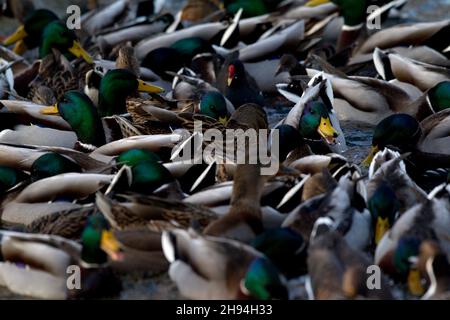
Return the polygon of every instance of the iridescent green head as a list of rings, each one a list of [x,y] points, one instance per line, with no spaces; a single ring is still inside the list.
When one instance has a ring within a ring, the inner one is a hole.
[[[33,162],[31,169],[31,175],[33,180],[38,180],[53,176],[64,173],[73,172],[81,172],[81,168],[78,164],[66,157],[57,153],[51,152],[45,154],[41,156]]]
[[[299,122],[299,130],[302,137],[309,139],[319,140],[322,139],[329,144],[335,144],[335,139],[338,135],[337,131],[333,127],[331,123],[330,117],[330,113],[328,109],[325,104],[319,101],[311,101],[306,104]]]
[[[26,46],[26,49],[32,49],[38,47],[42,40],[42,34],[46,26],[51,22],[58,20],[58,17],[54,13],[49,10],[43,9],[35,10],[25,17],[24,22],[11,36],[4,40],[3,44],[8,45],[22,41],[23,41]],[[20,54],[24,52],[17,52],[16,47],[15,49],[16,53]]]
[[[419,248],[421,243],[417,237],[413,236],[403,236],[398,242],[397,248],[394,253],[394,266],[397,272],[402,275],[407,275],[413,263],[411,258],[417,257],[419,252]]]
[[[82,249],[81,258],[83,262],[90,264],[103,264],[107,262],[107,256],[114,260],[117,260],[121,258],[120,245],[114,236],[106,219],[100,214],[94,214],[88,218],[88,220],[81,237],[82,245]]]
[[[199,37],[191,37],[189,38],[185,38],[177,41],[170,46],[170,48],[175,49],[180,55],[184,62],[190,62],[191,59],[198,54],[208,52],[213,53],[214,51],[208,41],[205,40]]]
[[[258,0],[227,0],[223,2],[227,12],[231,14],[236,14],[239,9],[243,9],[242,17],[244,18],[257,16],[265,14],[269,12],[269,8],[266,3],[270,1]]]
[[[157,189],[163,185],[173,181],[173,178],[171,174],[161,163],[149,160],[150,161],[141,161],[132,167],[132,184],[130,189],[136,192],[146,194],[150,194]]]
[[[368,208],[371,213],[372,217],[375,227],[375,244],[378,244],[381,239],[386,232],[390,229],[393,224],[395,220],[396,215],[400,207],[400,203],[393,189],[389,185],[385,183],[381,183],[368,201]]]
[[[117,114],[121,114],[126,112],[126,99],[131,96],[135,95],[139,92],[160,93],[164,91],[162,88],[152,85],[141,80],[131,71],[124,69],[115,69],[107,72],[100,82],[99,93],[99,104],[98,109],[101,116],[111,116]]]
[[[246,294],[254,298],[262,300],[277,299],[288,299],[288,291],[285,285],[285,280],[279,273],[278,269],[266,258],[260,257],[253,260],[249,267],[241,284],[241,290]]]
[[[200,102],[200,113],[215,119],[220,122],[224,124],[227,122],[229,115],[226,102],[224,96],[219,92],[214,91],[210,91],[203,95]]]
[[[370,151],[363,163],[368,166],[378,151],[382,150],[386,147],[391,146],[397,148],[401,152],[405,152],[414,150],[421,135],[422,135],[422,131],[417,120],[408,114],[395,114],[389,116],[384,119],[375,127],[372,140],[372,146]]]
[[[450,81],[443,81],[438,84],[429,90],[427,95],[428,101],[432,109],[437,112],[450,108]]]
[[[332,0],[332,2],[339,6],[340,11],[342,16],[344,20],[345,25],[350,26],[356,26],[361,24],[365,22],[367,14],[367,8],[368,4],[367,0]]]
[[[13,187],[22,181],[27,177],[27,175],[21,171],[11,167],[4,166],[0,166],[0,194],[4,194],[5,192]]]
[[[41,45],[39,49],[39,53],[41,58],[45,57],[52,52],[52,48],[59,50],[63,54],[68,55],[72,55],[79,58],[83,58],[89,64],[93,63],[92,57],[83,49],[76,36],[73,30],[69,30],[63,22],[59,21],[53,21],[46,26],[43,32]]]
[[[60,114],[62,118],[66,120],[76,134],[79,141],[83,143],[98,146],[105,144],[105,136],[103,126],[99,116],[97,110],[90,99],[86,94],[76,91],[67,91],[55,106],[42,108],[41,112],[45,114]]]
[[[302,236],[296,232],[289,228],[278,228],[274,229],[270,229],[259,235],[252,241],[251,245],[260,252],[264,253],[267,258],[288,278],[298,277],[306,272],[306,256],[307,246]]]
[[[146,161],[161,162],[161,160],[159,156],[153,152],[148,150],[140,149],[131,149],[122,153],[116,158],[116,162],[118,166],[127,165],[127,166],[132,167],[143,161]]]

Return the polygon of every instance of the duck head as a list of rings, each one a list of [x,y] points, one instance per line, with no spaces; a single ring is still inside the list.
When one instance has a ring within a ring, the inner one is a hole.
[[[70,91],[65,93],[60,101],[53,106],[41,108],[41,113],[50,115],[55,114],[60,114],[62,118],[66,120],[72,128],[80,142],[98,147],[105,144],[105,136],[102,124],[99,116],[97,110],[88,96],[83,93],[76,91]]]
[[[450,81],[444,81],[439,83],[429,90],[427,94],[427,100],[429,105],[435,113],[450,108]]]
[[[331,123],[328,109],[327,108],[324,103],[317,101],[310,101],[306,103],[306,104],[299,123],[299,130],[302,137],[309,139],[313,139],[317,140],[322,139],[328,144],[334,144],[338,134],[337,130],[334,129]]]
[[[110,116],[126,112],[126,99],[131,96],[139,92],[156,93],[161,93],[165,91],[162,88],[148,83],[140,79],[131,71],[124,69],[115,69],[107,72],[101,80],[99,88],[99,104],[98,108],[101,116]]]
[[[227,86],[230,87],[239,87],[242,82],[245,78],[246,77],[245,70],[243,63],[239,60],[234,60],[228,65],[227,74]]]
[[[396,272],[404,279],[406,278],[408,289],[411,294],[416,296],[420,296],[424,294],[424,289],[422,285],[422,281],[420,272],[417,266],[418,255],[421,242],[418,238],[414,236],[406,235],[399,239],[397,247],[395,250],[393,258],[393,262]]]
[[[259,251],[265,254],[280,272],[282,272],[288,279],[300,276],[307,272],[306,260],[307,252],[307,245],[302,236],[296,232],[289,228],[277,228],[273,229],[270,229],[257,236],[251,243],[252,246]]]
[[[227,106],[224,96],[220,92],[212,91],[203,95],[200,102],[200,113],[204,115],[208,116],[217,120],[221,123],[225,125],[229,117]]]
[[[3,194],[15,186],[22,181],[27,177],[27,175],[21,171],[11,167],[4,166],[0,166],[0,194]]]
[[[241,282],[241,291],[247,296],[262,300],[277,299],[288,299],[288,291],[285,285],[286,281],[283,276],[281,276],[277,268],[265,257],[259,257],[252,261],[248,268],[244,278]]]
[[[400,203],[395,194],[394,190],[386,183],[381,183],[368,201],[368,208],[371,213],[374,222],[375,228],[375,234],[374,238],[375,244],[378,244],[383,236],[392,226],[395,220],[398,211],[400,207]]]
[[[41,156],[33,162],[31,169],[31,176],[33,181],[42,179],[64,173],[73,172],[81,172],[81,168],[78,164],[66,157],[57,153],[53,152],[49,152]]]
[[[161,162],[161,160],[159,156],[155,153],[151,151],[142,149],[130,149],[120,154],[116,159],[116,163],[117,163],[119,167],[125,165],[132,167],[141,162],[146,161]]]
[[[306,6],[311,6],[311,7],[320,5],[331,2],[335,4],[339,7],[341,15],[344,19],[345,26],[357,26],[363,23],[366,19],[368,2],[367,0],[311,0],[306,3]]]
[[[40,10],[35,10],[24,19],[24,23],[20,26],[17,29],[13,34],[8,37],[3,41],[3,45],[7,46],[15,43],[16,45],[13,51],[17,54],[22,54],[28,49],[32,49],[39,46],[42,39],[42,34],[46,26],[51,22],[58,20],[58,16],[49,10],[43,9],[38,9]]]
[[[39,49],[39,54],[41,58],[42,58],[51,53],[52,48],[58,49],[61,53],[66,54],[71,54],[76,57],[84,59],[87,63],[92,64],[93,60],[91,56],[84,50],[77,38],[73,30],[69,30],[63,22],[59,21],[53,21],[46,26],[43,32],[41,45]]]
[[[405,114],[394,114],[386,118],[379,123],[374,130],[371,149],[367,157],[363,162],[363,165],[369,166],[374,157],[379,150],[382,150],[386,147],[391,146],[403,152],[410,151],[414,149],[422,133],[420,125],[416,119],[409,115]]]
[[[90,216],[81,237],[82,243],[81,259],[85,264],[98,266],[107,263],[108,256],[113,260],[122,260],[122,254],[120,244],[114,236],[106,219],[100,214],[96,214],[91,216]]]

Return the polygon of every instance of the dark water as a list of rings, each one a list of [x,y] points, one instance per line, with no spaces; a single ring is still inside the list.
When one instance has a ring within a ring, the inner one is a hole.
[[[135,279],[131,277],[124,278],[124,289],[120,297],[122,299],[175,299],[180,298],[175,286],[165,273],[161,276],[143,279]],[[431,0],[427,1],[415,0],[410,0],[402,12],[404,18],[409,20],[424,21],[430,21],[450,18],[450,0]],[[360,163],[366,154],[371,144],[371,136],[373,128],[368,126],[347,122],[343,122],[341,125],[347,140],[349,150],[344,154],[351,162]],[[64,0],[35,0],[35,3],[38,8],[48,8],[57,12],[58,14],[63,15],[68,5],[73,4],[80,4],[82,0],[74,0],[70,1]],[[18,23],[13,20],[4,18],[0,18],[0,35],[7,35],[15,29]],[[164,7],[174,13],[182,7],[184,1],[178,0],[167,1],[161,0],[155,0],[164,2]],[[269,110],[270,123],[275,123],[281,119],[284,114],[284,110]],[[23,297],[15,295],[0,287],[0,299],[19,299]],[[101,3],[109,3],[109,0],[102,0]]]

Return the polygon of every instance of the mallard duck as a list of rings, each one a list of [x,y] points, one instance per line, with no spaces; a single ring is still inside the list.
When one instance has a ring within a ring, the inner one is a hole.
[[[286,280],[266,257],[251,247],[240,242],[227,239],[211,237],[204,237],[193,232],[177,229],[170,231],[164,231],[162,237],[162,245],[165,256],[170,263],[169,275],[176,284],[182,295],[191,299],[238,299],[254,297],[260,299],[285,299],[289,296],[285,285]]]
[[[285,276],[289,279],[303,275],[307,272],[306,260],[307,256],[307,244],[301,235],[288,228],[277,228],[273,229],[270,229],[257,236],[251,243],[253,247],[267,256],[280,271]]]
[[[366,40],[357,50],[355,54],[362,54],[374,52],[375,48],[384,49],[389,49],[401,45],[405,46],[414,45],[425,45],[442,52],[449,45],[445,36],[450,25],[450,20],[442,20],[444,21],[415,23],[409,24],[404,24],[387,28],[375,33]]]
[[[449,280],[450,278],[449,272],[450,268],[447,258],[440,247],[433,241],[424,241],[419,248],[418,264],[422,263],[426,265],[424,267],[430,283],[427,291],[425,293],[421,298],[423,300],[449,300],[450,284]]]
[[[368,267],[372,264],[368,257],[360,251],[354,250],[338,231],[325,229],[316,234],[312,240],[308,250],[308,266],[310,281],[310,299],[325,300],[366,298],[373,299],[392,299],[391,288],[383,274],[380,280],[380,287],[375,290],[368,289],[367,285],[368,275]]]
[[[353,182],[348,176],[342,176],[337,184],[334,180],[334,186],[328,186],[329,190],[325,193],[314,197],[301,204],[288,215],[281,226],[291,228],[302,235],[308,241],[313,233],[314,224],[318,219],[322,218],[330,224],[331,228],[339,231],[349,243],[349,245],[357,250],[361,250],[365,248],[369,245],[371,237],[371,223],[370,214],[365,207],[364,199],[360,193],[356,190],[357,183]]]
[[[105,222],[99,216],[92,216],[89,221],[81,236],[82,244],[56,236],[20,233],[8,231],[1,231],[2,261],[0,267],[0,283],[13,292],[31,297],[53,299],[78,298],[91,298],[117,295],[121,289],[120,281],[113,275],[107,264],[107,254],[114,259],[120,258],[118,244]],[[67,270],[70,265],[80,266],[81,270],[81,290],[67,289]]]
[[[409,177],[403,160],[399,153],[386,149],[378,152],[372,161],[369,170],[369,180],[367,184],[368,207],[372,215],[372,218],[375,223],[375,244],[378,244],[382,237],[392,226],[397,218],[416,204],[425,202],[427,198],[426,193]]]
[[[330,83],[326,78],[319,74],[311,80],[303,95],[300,97],[296,94],[285,90],[286,85],[278,86],[280,93],[288,99],[296,104],[289,112],[285,119],[280,122],[277,127],[281,125],[287,125],[292,127],[299,131],[301,137],[314,149],[314,142],[318,142],[317,149],[321,151],[325,150],[329,151],[330,149],[336,152],[342,152],[346,150],[346,142],[337,117],[334,111],[333,104],[333,96]],[[323,140],[325,147],[319,142]],[[285,130],[286,132],[295,132]]]
[[[379,74],[387,81],[395,79],[395,78],[400,81],[409,83],[417,87],[421,90],[426,91],[436,87],[440,83],[446,82],[449,88],[450,70],[444,67],[436,66],[413,60],[394,53],[384,52],[376,48],[374,52],[374,60],[375,66]]]
[[[443,110],[424,119],[420,124],[411,116],[404,114],[397,114],[389,116],[378,124],[374,131],[372,142],[372,148],[364,163],[369,164],[375,154],[382,148],[388,146],[392,146],[403,152],[412,152],[410,161],[420,168],[436,168],[441,167],[446,168],[448,165],[447,155],[449,154],[446,143],[446,120],[450,112],[449,110]],[[426,160],[434,159],[431,163]]]
[[[43,32],[45,28],[50,22],[57,21],[58,19],[57,15],[51,11],[46,9],[39,9],[33,11],[27,15],[22,24],[15,32],[3,41],[3,45],[8,46],[12,44],[17,43],[13,51],[18,54],[23,54],[26,49],[30,50],[40,46],[42,40]]]
[[[392,228],[383,237],[376,248],[375,255],[375,261],[384,270],[402,280],[407,282],[410,293],[414,295],[423,295],[424,289],[420,282],[420,271],[416,264],[415,257],[417,257],[421,243],[426,240],[436,241],[443,249],[448,260],[449,252],[446,248],[449,248],[448,238],[448,222],[450,221],[448,217],[448,199],[444,198],[438,198],[429,196],[425,202],[417,204],[408,210],[397,220]]]
[[[368,123],[373,125],[384,119],[388,115],[394,113],[406,113],[416,118],[420,121],[434,112],[445,108],[445,104],[446,90],[437,89],[441,86],[447,86],[443,84],[438,84],[429,91],[422,93],[419,89],[412,85],[398,81],[390,82],[369,77],[359,76],[347,76],[341,72],[332,70],[332,75],[327,73],[326,75],[332,83],[333,89],[335,95],[334,108],[340,119]],[[429,99],[434,96],[443,97],[445,99]]]

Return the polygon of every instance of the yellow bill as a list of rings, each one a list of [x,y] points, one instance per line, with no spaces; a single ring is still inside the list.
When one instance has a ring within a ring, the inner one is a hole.
[[[13,34],[3,41],[3,45],[7,46],[15,43],[23,39],[28,36],[27,32],[25,30],[23,25],[19,27]]]
[[[24,54],[27,50],[28,49],[23,40],[18,40],[20,41],[17,41],[13,49],[13,52],[19,55],[20,55]]]
[[[362,163],[362,165],[366,166],[366,167],[370,166],[371,163],[376,154],[379,150],[378,146],[372,146],[370,151],[368,155]]]
[[[218,121],[222,124],[225,125],[227,124],[228,118],[226,117],[219,117]]]
[[[378,217],[377,220],[375,230],[375,244],[378,244],[382,238],[385,233],[390,229],[390,225],[389,220],[387,217],[385,218]]]
[[[58,115],[59,113],[58,107],[56,103],[55,105],[51,106],[47,106],[40,109],[40,113],[42,114],[49,115]]]
[[[328,3],[331,1],[329,0],[312,0],[308,1],[305,5],[305,6],[312,7],[318,6],[323,4]]]
[[[142,80],[138,79],[138,83],[139,83],[138,87],[138,91],[140,92],[155,93],[160,93],[164,92],[164,89],[158,86],[153,85],[146,82]]]
[[[415,296],[421,296],[423,295],[425,291],[423,285],[422,287],[420,271],[419,270],[415,268],[411,268],[409,272],[407,281],[408,285],[408,288],[411,294]]]
[[[78,41],[74,41],[72,47],[67,50],[79,59],[80,57],[88,63],[91,64],[93,63],[93,60],[91,56],[83,49],[81,45]]]
[[[335,139],[338,135],[337,131],[334,129],[328,116],[325,118],[321,117],[319,127],[318,125],[317,131],[322,138],[329,144],[333,144],[335,143]]]
[[[109,231],[103,230],[105,231],[102,231],[100,247],[112,260],[121,260],[123,257],[120,246],[120,244],[117,240],[112,232],[113,231]]]

